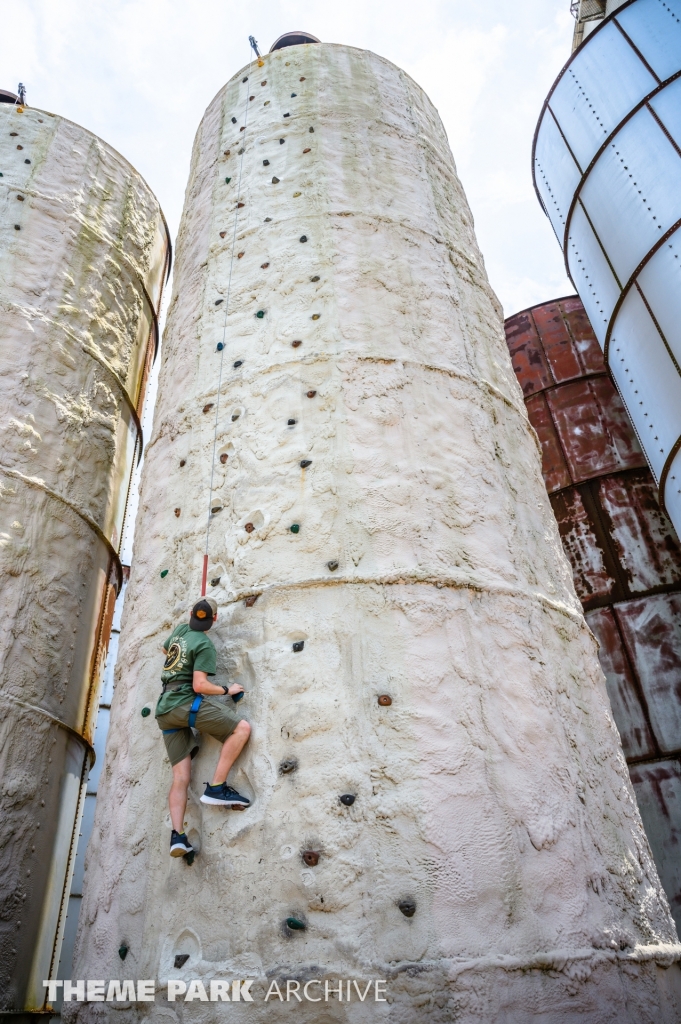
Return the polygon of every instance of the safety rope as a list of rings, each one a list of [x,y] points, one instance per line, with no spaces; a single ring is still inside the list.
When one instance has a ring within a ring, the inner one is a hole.
[[[220,358],[213,443],[206,530],[206,541],[203,559],[201,594],[202,598],[206,594],[211,516],[211,511],[215,469],[215,461],[219,421],[221,386],[223,372],[227,321],[229,310],[232,278],[241,194],[242,176],[248,129],[248,119],[250,80],[252,65],[251,51],[249,46],[249,56],[248,73],[249,85],[246,91],[245,104],[244,129],[242,141],[234,219],[234,223],[225,310]]]

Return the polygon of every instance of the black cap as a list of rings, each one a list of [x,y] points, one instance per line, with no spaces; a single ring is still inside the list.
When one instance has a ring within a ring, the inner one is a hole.
[[[206,631],[210,629],[217,613],[217,606],[216,602],[209,598],[202,598],[192,607],[189,625],[192,630],[197,631]]]

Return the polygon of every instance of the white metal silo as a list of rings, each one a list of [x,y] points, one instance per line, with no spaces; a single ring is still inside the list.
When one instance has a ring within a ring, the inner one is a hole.
[[[591,635],[583,619],[542,480],[538,448],[506,350],[499,304],[491,290],[442,124],[427,96],[403,71],[374,54],[344,46],[311,43],[284,47],[237,73],[210,104],[197,133],[180,235],[153,437],[146,458],[133,569],[123,618],[117,689],[86,876],[75,971],[79,978],[152,979],[161,1012],[187,1020],[284,1020],[292,1008],[266,996],[273,983],[306,982],[315,996],[328,981],[337,992],[326,1005],[296,1003],[296,1014],[309,1021],[579,1021],[678,1019],[678,970],[663,971],[681,952],[637,811]],[[243,682],[253,735],[230,780],[253,804],[243,815],[204,806],[198,801],[219,747],[206,739],[195,762],[186,829],[200,852],[192,865],[169,859],[166,798],[170,774],[159,729],[139,711],[160,692],[161,643],[198,596],[209,515],[208,593],[218,601],[218,681]],[[165,1003],[168,982],[252,979],[253,1004]],[[338,1000],[338,978],[360,985],[385,978],[387,1003]],[[102,1008],[69,1003],[67,1019],[93,1020]]]

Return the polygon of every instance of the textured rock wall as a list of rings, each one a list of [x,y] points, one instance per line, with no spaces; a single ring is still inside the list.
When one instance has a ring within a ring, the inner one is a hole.
[[[153,320],[145,286],[154,305],[159,301],[167,245],[160,207],[139,175],[110,147],[80,127],[46,112],[1,104],[0,109],[0,613],[0,802],[4,833],[0,846],[0,986],[3,1009],[43,1003],[42,979],[49,974],[82,771],[91,730],[92,688],[96,680],[97,643],[112,555],[119,543],[136,433],[125,391],[136,403]]]
[[[324,44],[284,49],[236,75],[210,104],[197,134],[178,245],[174,291],[165,339],[154,435],[145,465],[134,565],[123,620],[116,695],[86,876],[75,977],[156,978],[161,1001],[168,978],[254,977],[255,1004],[174,1003],[159,1011],[173,1019],[273,1021],[295,1011],[263,998],[271,979],[387,978],[388,1004],[295,1004],[305,1020],[477,1021],[678,1021],[677,938],[638,815],[591,635],[584,622],[542,480],[539,452],[507,354],[498,302],[489,287],[469,211],[437,113],[415,82],[373,53]],[[209,581],[222,613],[213,634],[219,653],[219,681],[242,681],[252,738],[229,779],[254,802],[242,815],[198,803],[219,751],[207,738],[194,765],[186,827],[200,852],[192,866],[169,859],[166,797],[170,775],[160,732],[139,710],[158,695],[162,641],[199,593],[208,504],[211,516]],[[68,1004],[65,1013],[85,1020],[121,1011]],[[217,453],[212,501],[209,491],[221,359]],[[234,263],[230,271],[234,212],[238,215]],[[290,915],[306,924],[304,932],[287,928]],[[305,864],[305,851],[319,852],[318,865]],[[130,948],[123,967],[116,952],[122,943]],[[410,918],[398,906],[416,904]]]

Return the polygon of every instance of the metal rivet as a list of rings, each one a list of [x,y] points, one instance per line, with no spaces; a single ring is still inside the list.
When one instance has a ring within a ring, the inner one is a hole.
[[[222,453],[219,459],[221,464],[223,464],[223,465],[227,462],[228,458],[228,454],[226,453]]]
[[[128,952],[128,948],[127,945],[121,945],[119,948],[118,953],[121,960],[125,960]]]
[[[291,344],[293,348],[296,348],[302,345],[302,341],[300,340],[294,340]]]
[[[398,903],[398,907],[403,914],[407,917],[411,917],[414,915],[416,908],[416,903],[412,900],[403,900]]]
[[[308,467],[311,463],[312,460],[301,460],[300,463],[300,467],[304,469]]]
[[[304,641],[297,641],[292,644],[292,650],[295,652],[301,652],[304,648]]]
[[[279,774],[287,774],[291,773],[296,770],[298,766],[298,761],[293,758],[282,761],[279,766]]]
[[[280,180],[278,177],[274,176],[273,175],[272,182],[274,184],[276,184],[280,182]]]
[[[190,959],[190,954],[177,954],[174,959],[174,968],[178,969],[182,968],[185,963]]]
[[[179,518],[181,514],[181,510],[178,506],[178,508],[175,508],[174,511],[175,516]]]
[[[244,599],[244,603],[246,607],[253,607],[257,600],[259,595],[250,595]]]
[[[219,585],[221,578],[222,577],[215,577],[210,580],[210,583],[211,587],[215,587]]]
[[[384,706],[391,706],[392,702],[392,698],[387,694],[383,694],[378,697],[378,701],[379,705]]]
[[[204,405],[203,410],[202,410],[204,414],[209,412],[213,407],[214,403],[211,402]]]
[[[286,924],[289,929],[296,930],[306,930],[306,924],[298,918],[292,917],[288,917],[286,920]]]
[[[340,796],[340,802],[346,806],[350,806],[354,804],[356,798],[354,794],[344,794]]]
[[[289,528],[291,533],[295,534],[299,533],[300,529],[300,525],[297,523],[293,523]]]
[[[306,235],[302,235],[299,240],[300,240],[301,243],[307,242],[307,240],[308,240]]]
[[[337,570],[339,566],[339,562],[336,560],[332,560],[328,562],[327,563],[327,568],[332,572]]]
[[[146,718],[147,717],[151,714],[151,709],[148,707],[143,707],[141,710],[141,716]]]
[[[311,390],[307,392],[307,397],[310,399],[316,396],[317,393],[316,390]]]
[[[235,369],[236,369],[243,365],[243,361],[242,360],[238,360],[234,362],[233,367]]]
[[[169,571],[168,569],[165,569],[160,572],[160,576],[161,578],[165,578],[168,575]]]
[[[255,527],[253,523],[249,522],[245,524],[244,528],[246,532],[250,534],[251,533],[255,530]]]
[[[260,310],[256,312],[256,317],[260,319],[264,318],[265,313],[263,310]]]
[[[315,851],[308,850],[303,852],[302,856],[304,863],[308,866],[313,867],[317,865],[319,861],[319,853]]]

